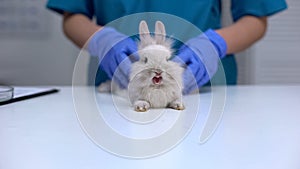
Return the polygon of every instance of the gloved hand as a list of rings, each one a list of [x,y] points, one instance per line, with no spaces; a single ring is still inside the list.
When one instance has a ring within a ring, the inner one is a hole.
[[[90,55],[98,57],[99,63],[100,68],[104,70],[110,79],[114,77],[117,82],[121,88],[126,88],[128,84],[129,80],[129,75],[132,61],[138,60],[137,51],[137,45],[134,40],[110,27],[105,27],[99,31],[95,33],[89,42],[87,47]],[[114,75],[115,72],[119,72],[117,73]]]
[[[221,36],[211,29],[198,36],[189,40],[183,45],[179,48],[176,56],[172,60],[179,63],[183,64],[186,68],[183,76],[184,84],[184,89],[182,93],[187,94],[191,92],[197,88],[202,86],[208,82],[216,72],[218,68],[218,60],[222,58],[226,55],[227,46],[225,40]]]

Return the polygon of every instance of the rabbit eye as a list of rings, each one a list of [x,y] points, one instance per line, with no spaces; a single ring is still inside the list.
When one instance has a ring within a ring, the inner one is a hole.
[[[147,57],[144,58],[144,63],[147,63],[148,61]]]

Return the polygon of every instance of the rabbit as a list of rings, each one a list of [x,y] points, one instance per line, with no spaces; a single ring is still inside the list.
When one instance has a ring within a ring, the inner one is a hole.
[[[130,100],[134,107],[135,111],[140,112],[144,112],[151,108],[172,108],[178,110],[184,110],[184,105],[182,101],[182,87],[183,89],[182,75],[184,70],[185,69],[178,64],[170,60],[173,53],[171,46],[172,44],[172,40],[166,38],[166,33],[164,24],[160,21],[155,22],[155,31],[154,36],[151,36],[147,24],[144,20],[139,23],[139,32],[140,40],[138,43],[138,54],[141,58],[132,64],[131,72],[129,77],[128,94]],[[99,91],[105,91],[116,92],[117,88],[116,85],[109,81],[99,86]]]
[[[138,44],[138,53],[140,57],[139,61],[132,64],[132,67],[128,89],[130,99],[133,104],[136,111],[146,111],[150,108],[163,108],[167,107],[179,110],[183,110],[184,106],[182,102],[182,90],[183,86],[182,81],[182,74],[184,69],[178,64],[170,60],[174,50],[171,49],[172,41],[166,38],[166,33],[164,24],[160,21],[155,22],[155,33],[154,37],[150,35],[147,23],[145,21],[141,21],[139,27],[140,42]]]

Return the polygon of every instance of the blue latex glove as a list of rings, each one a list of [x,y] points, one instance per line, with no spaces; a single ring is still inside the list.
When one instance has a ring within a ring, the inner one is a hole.
[[[117,31],[113,28],[109,27],[105,27],[94,34],[88,44],[88,49],[89,53],[93,56],[97,56],[99,60],[100,68],[105,71],[110,79],[114,78],[120,86],[122,88],[126,88],[128,84],[129,80],[129,75],[131,67],[132,61],[138,60],[137,51],[137,45],[135,41],[131,38]]]
[[[183,45],[178,49],[177,56],[173,57],[173,61],[178,62],[182,64],[186,67],[183,77],[184,81],[184,89],[182,93],[187,94],[200,87],[207,83],[212,77],[216,72],[218,68],[218,61],[226,55],[227,46],[225,40],[221,36],[211,29],[198,36],[189,40]]]

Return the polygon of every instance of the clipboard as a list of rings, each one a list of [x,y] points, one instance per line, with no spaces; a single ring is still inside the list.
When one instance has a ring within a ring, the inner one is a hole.
[[[13,87],[13,97],[10,99],[5,101],[1,101],[0,104],[0,106],[25,100],[33,98],[50,94],[59,92],[59,89],[46,87]]]

